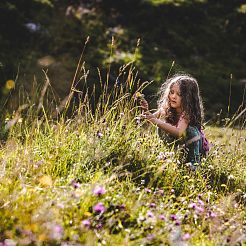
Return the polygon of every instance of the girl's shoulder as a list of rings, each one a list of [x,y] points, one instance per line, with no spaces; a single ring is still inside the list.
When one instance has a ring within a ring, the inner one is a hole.
[[[188,114],[186,112],[182,112],[179,117],[179,120],[177,121],[184,121],[185,120],[188,124],[190,122]]]

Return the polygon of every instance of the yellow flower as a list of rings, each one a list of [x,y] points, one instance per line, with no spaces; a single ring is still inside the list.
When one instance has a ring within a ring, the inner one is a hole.
[[[5,86],[6,89],[9,90],[13,89],[15,86],[15,81],[13,80],[7,80]]]
[[[144,98],[144,94],[142,94],[139,92],[138,91],[135,95],[135,99],[139,99]]]

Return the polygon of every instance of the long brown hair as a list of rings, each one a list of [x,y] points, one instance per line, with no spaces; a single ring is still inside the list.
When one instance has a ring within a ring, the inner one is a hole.
[[[158,109],[164,113],[164,118],[169,124],[175,125],[178,123],[179,117],[175,109],[170,106],[169,98],[170,88],[176,83],[179,87],[181,95],[181,104],[182,112],[184,113],[184,117],[188,120],[190,125],[197,127],[201,129],[204,116],[203,109],[203,104],[201,99],[199,87],[196,79],[189,75],[177,74],[172,77],[168,79],[163,84],[160,89],[160,97],[158,101]]]

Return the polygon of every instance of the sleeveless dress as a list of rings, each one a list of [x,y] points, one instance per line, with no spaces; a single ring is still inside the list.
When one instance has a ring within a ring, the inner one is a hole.
[[[190,166],[192,170],[196,170],[197,167],[201,161],[202,151],[202,138],[201,133],[198,127],[194,126],[188,125],[184,137],[179,139],[167,133],[163,130],[158,127],[158,129],[157,127],[159,137],[166,143],[169,144],[174,144],[174,147],[181,147],[182,149],[183,156],[184,162],[189,163]]]

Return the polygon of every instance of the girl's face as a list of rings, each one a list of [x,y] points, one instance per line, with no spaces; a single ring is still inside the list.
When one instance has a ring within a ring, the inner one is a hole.
[[[175,110],[179,113],[181,113],[182,109],[181,108],[181,96],[180,89],[178,84],[173,84],[173,86],[172,84],[170,88],[169,97],[168,95],[170,106],[175,109],[177,109]]]

